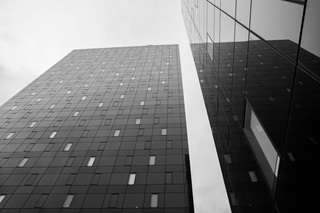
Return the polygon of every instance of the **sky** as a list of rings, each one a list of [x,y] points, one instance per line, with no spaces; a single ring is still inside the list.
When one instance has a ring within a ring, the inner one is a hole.
[[[218,212],[231,212],[229,206],[217,156],[202,96],[181,13],[181,0],[44,0],[0,0],[0,105],[2,104],[69,53],[74,49],[115,47],[164,44],[179,44],[180,48],[181,62],[186,111],[187,124],[195,209],[197,213]]]

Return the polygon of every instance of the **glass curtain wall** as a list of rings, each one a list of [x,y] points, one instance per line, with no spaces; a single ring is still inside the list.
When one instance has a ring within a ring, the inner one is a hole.
[[[320,136],[319,132],[320,106],[320,58],[319,22],[320,18],[320,3],[316,0],[181,0],[182,11],[207,110],[230,202],[233,212],[298,212],[319,209],[316,201],[320,199],[320,177],[316,170],[320,164],[319,151]]]

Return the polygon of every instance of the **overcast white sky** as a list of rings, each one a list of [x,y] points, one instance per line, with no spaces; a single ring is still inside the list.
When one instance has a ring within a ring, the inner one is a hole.
[[[186,108],[189,146],[191,159],[195,209],[197,213],[218,212],[231,212],[228,202],[212,138],[210,127],[208,122],[197,76],[194,66],[181,13],[180,0],[27,0],[0,0],[0,105],[2,104],[74,49],[115,47],[145,45],[168,44],[180,44],[180,48]]]

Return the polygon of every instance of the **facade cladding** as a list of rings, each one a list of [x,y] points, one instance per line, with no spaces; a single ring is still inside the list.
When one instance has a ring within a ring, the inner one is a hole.
[[[182,12],[187,30],[208,114],[231,207],[233,212],[319,212],[320,187],[319,180],[320,153],[319,149],[320,143],[319,126],[320,114],[320,58],[319,22],[320,6],[317,0],[299,1],[262,0],[258,1],[241,0],[182,0]]]
[[[12,98],[1,107],[0,182],[0,212],[6,212],[124,212],[193,212],[190,171],[189,167],[188,148],[182,84],[178,45],[161,45],[157,46],[124,47],[114,48],[74,50]]]

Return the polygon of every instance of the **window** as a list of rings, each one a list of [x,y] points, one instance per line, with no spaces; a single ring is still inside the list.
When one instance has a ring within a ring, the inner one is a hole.
[[[169,140],[168,142],[167,140],[167,149],[172,149],[173,147],[173,141]]]
[[[88,86],[88,84],[87,84],[83,87],[87,88]]]
[[[82,101],[86,99],[86,96],[83,96],[81,99]]]
[[[80,111],[76,111],[75,113],[74,111],[73,117],[74,117],[78,116],[79,112]]]
[[[133,157],[131,156],[127,156],[126,160],[125,165],[132,165],[132,161]]]
[[[69,92],[68,90],[66,94],[70,94],[71,92],[71,90],[69,90]]]
[[[145,105],[145,101],[140,101],[140,106],[141,106]]]
[[[158,206],[158,194],[151,194],[150,205],[151,208],[157,208]]]
[[[251,106],[247,100],[245,119],[245,128],[244,126],[245,133],[256,157],[258,162],[263,169],[262,170],[263,174],[267,180],[268,186],[272,189],[277,180],[279,164],[280,164],[280,157],[277,151],[264,128],[259,119],[256,115]],[[255,173],[249,173],[251,179],[253,180]]]
[[[63,80],[62,80],[58,83],[63,83]]]
[[[21,162],[19,163],[18,167],[22,167],[26,164],[29,159],[30,158],[23,158]]]
[[[148,87],[148,91],[151,91],[153,89],[150,87]]]
[[[54,104],[49,107],[51,109],[53,109],[55,106],[55,104]]]
[[[68,145],[67,143],[64,149],[64,151],[69,151],[72,145],[72,143],[68,143]]]
[[[74,197],[74,195],[67,195],[67,196],[62,207],[65,208],[69,208],[71,204]]]
[[[9,139],[16,133],[12,132],[8,134],[5,138],[5,139]]]
[[[141,119],[139,117],[137,120],[136,118],[135,124],[138,125],[141,123]]]
[[[161,83],[162,84],[163,84],[167,83],[163,80]]]
[[[149,159],[149,165],[155,165],[156,156],[150,156]]]
[[[14,106],[10,109],[13,110],[17,108],[17,106]]]
[[[52,132],[49,137],[50,138],[54,138],[57,132]]]
[[[120,134],[120,130],[115,130],[114,135],[114,137],[118,137]]]
[[[120,95],[120,99],[123,99],[125,96],[126,95]]]
[[[134,76],[130,79],[134,80],[136,78]]]
[[[136,174],[130,174],[129,177],[128,181],[128,185],[134,185],[135,181]]]
[[[172,184],[172,175],[173,177],[172,172],[167,172],[166,175],[166,184]]]
[[[103,103],[99,103],[98,107],[102,107],[103,105]]]
[[[93,166],[94,160],[95,162],[95,157],[90,157],[88,162],[87,165],[89,167]]]
[[[37,123],[37,121],[32,122],[29,126],[29,128],[34,127]]]
[[[0,195],[0,205],[1,203],[4,199],[6,195]]]
[[[121,81],[120,86],[123,86],[124,83],[122,82]]]
[[[169,114],[173,113],[173,109],[172,108],[168,108],[168,113],[171,113]]]
[[[230,154],[223,154],[224,160],[225,158],[226,163],[232,163],[231,156]]]
[[[167,129],[162,129],[161,134],[162,135],[167,135]]]
[[[112,194],[110,199],[109,206],[110,208],[114,208],[118,206],[117,205],[119,194]]]
[[[254,171],[250,171],[248,172],[250,177],[250,178],[252,182],[258,182],[257,176],[256,175]]]
[[[34,92],[30,95],[33,96],[37,93],[35,92]]]
[[[41,101],[42,98],[39,98],[35,101],[37,102]]]

